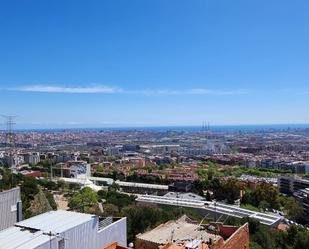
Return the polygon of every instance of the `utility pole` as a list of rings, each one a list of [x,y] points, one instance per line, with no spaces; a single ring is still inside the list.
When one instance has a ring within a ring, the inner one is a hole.
[[[49,243],[49,245],[50,249],[52,249],[52,237],[53,235],[51,231],[48,233],[48,234],[50,238]]]
[[[5,120],[6,118],[6,144],[9,161],[8,163],[10,167],[15,167],[15,152],[16,154],[15,147],[15,133],[13,132],[13,128],[16,123],[15,124],[15,120],[16,116],[2,115],[1,115]]]

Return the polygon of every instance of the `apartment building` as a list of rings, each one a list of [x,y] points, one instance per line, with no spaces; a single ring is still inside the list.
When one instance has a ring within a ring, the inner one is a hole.
[[[296,177],[288,176],[282,176],[278,178],[278,182],[279,190],[281,193],[290,194],[292,194],[297,191],[303,189],[309,188],[309,179],[299,177],[295,176]]]

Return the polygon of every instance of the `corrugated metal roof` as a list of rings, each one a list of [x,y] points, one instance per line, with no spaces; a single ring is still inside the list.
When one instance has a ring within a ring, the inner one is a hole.
[[[54,234],[61,233],[91,220],[96,216],[80,213],[73,212],[67,211],[59,210],[57,211],[51,211],[28,219],[21,222],[16,223],[15,226],[11,227],[0,232],[0,249],[19,249],[34,248],[48,242],[55,237],[47,235],[50,231]]]
[[[30,248],[34,248],[40,245],[49,241],[49,240],[54,238],[54,236],[53,235],[51,239],[49,235],[44,235],[42,231],[38,231],[33,233],[28,230],[23,229],[23,228],[16,227],[12,227],[2,231],[0,234],[0,249],[13,249]]]
[[[91,220],[96,216],[92,215],[68,211],[58,210],[56,211],[51,211],[31,218],[20,222],[16,223],[17,226],[21,226],[41,230],[45,232],[49,232],[51,231],[55,233],[60,233]]]

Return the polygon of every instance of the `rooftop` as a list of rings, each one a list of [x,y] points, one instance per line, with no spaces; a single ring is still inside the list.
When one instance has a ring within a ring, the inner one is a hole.
[[[74,212],[59,210],[57,211],[51,211],[28,219],[17,223],[13,226],[0,232],[0,249],[21,249],[34,248],[49,241],[49,240],[55,236],[49,236],[48,233],[56,234],[61,233],[86,222],[93,219],[96,216]]]
[[[143,234],[137,235],[137,238],[146,241],[148,241],[159,244],[165,244],[172,241],[172,242],[177,243],[189,242],[195,239],[198,239],[205,242],[211,239],[214,241],[222,237],[221,236],[215,235],[208,232],[204,229],[198,224],[192,223],[185,215],[179,219],[175,221],[170,221],[157,227],[154,229]]]
[[[49,232],[51,231],[55,233],[60,233],[91,220],[96,216],[88,214],[74,212],[61,210],[51,211],[28,219],[17,223],[16,222],[15,226],[42,230],[44,232]]]
[[[234,217],[239,218],[250,217],[258,219],[261,223],[266,225],[273,226],[278,224],[283,217],[278,216],[274,214],[269,214],[258,212],[253,211],[245,209],[232,205],[225,204],[217,202],[201,201],[201,200],[189,198],[190,199],[182,198],[177,198],[169,196],[168,197],[164,196],[144,195],[139,195],[137,199],[138,202],[155,203],[159,204],[168,205],[187,207],[202,209],[211,212]]]
[[[34,248],[49,241],[51,238],[50,236],[43,234],[43,232],[35,230],[27,230],[23,228],[13,226],[7,229],[0,232],[0,249],[21,249]],[[54,238],[54,236],[51,237]]]
[[[172,192],[168,192],[168,193],[164,195],[164,197],[173,198],[177,198],[191,200],[189,199],[194,200],[205,201],[205,198],[196,194],[192,193],[180,193]]]
[[[131,187],[146,188],[153,189],[157,189],[168,190],[168,185],[151,184],[142,183],[132,182],[116,181],[116,184],[120,185],[118,186]]]

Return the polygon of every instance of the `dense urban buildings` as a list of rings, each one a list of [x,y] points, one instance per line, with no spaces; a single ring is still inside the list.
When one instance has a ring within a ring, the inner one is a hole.
[[[15,133],[17,143],[13,155],[5,143],[5,132],[0,137],[3,142],[0,155],[1,169],[1,187],[0,198],[8,198],[8,193],[18,191],[10,203],[6,200],[1,212],[11,214],[1,220],[2,230],[0,234],[0,242],[8,248],[48,248],[51,242],[53,248],[102,248],[123,249],[127,248],[148,249],[208,249],[247,248],[258,241],[257,233],[269,234],[264,231],[275,231],[276,244],[281,231],[288,231],[296,226],[300,233],[309,230],[308,209],[308,190],[309,130],[303,129],[235,131],[188,130],[184,131],[158,130],[86,130],[48,131],[19,131]],[[75,237],[79,232],[88,238],[78,242]],[[21,242],[10,238],[9,233],[25,239]],[[93,224],[92,228],[84,226],[89,223]],[[248,227],[257,228],[251,232]],[[71,218],[65,218],[69,213]],[[110,217],[125,217],[115,219]],[[69,231],[75,231],[73,236]],[[187,218],[180,218],[185,214]]]
[[[188,1],[170,0],[94,0],[84,1],[72,0],[32,1],[0,0],[0,249],[309,249],[309,35],[309,1],[192,0]]]

